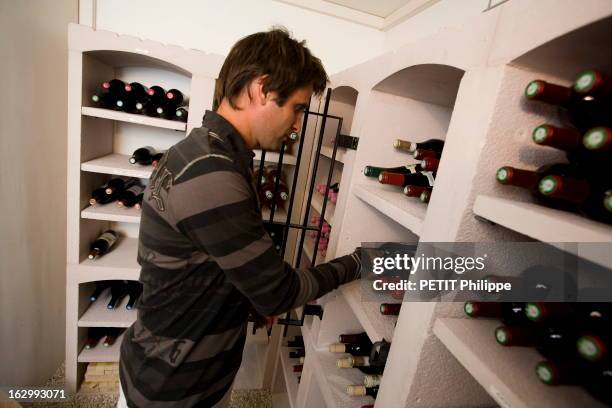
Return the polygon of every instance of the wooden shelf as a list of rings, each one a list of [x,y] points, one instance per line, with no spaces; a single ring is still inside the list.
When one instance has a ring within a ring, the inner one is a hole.
[[[572,386],[547,386],[539,381],[535,373],[535,365],[544,358],[534,349],[525,347],[502,347],[494,340],[494,330],[501,323],[490,319],[473,319],[445,318],[436,320],[433,331],[442,342],[457,359],[484,388],[500,406],[517,408],[537,406],[541,408],[552,407],[601,407],[606,406],[591,397],[581,388]]]
[[[333,226],[334,220],[335,208],[335,204],[328,199],[324,218],[327,223]],[[314,192],[312,198],[311,204],[314,209],[320,214],[322,213],[323,200],[323,196],[318,192]]]
[[[393,298],[389,295],[382,294],[376,295],[381,300],[374,302],[362,299],[362,293],[367,290],[371,291],[371,283],[362,279],[340,286],[340,290],[355,315],[372,342],[380,341],[384,338],[387,341],[391,342],[395,328],[396,316],[385,316],[380,313],[380,303],[398,303],[402,301]]]
[[[293,365],[299,364],[299,360],[289,358],[289,353],[290,349],[287,347],[280,347],[279,351],[281,364],[281,369],[282,367],[289,403],[291,408],[294,408],[295,406],[298,390],[299,385],[297,381],[297,374],[293,372]]]
[[[129,296],[125,296],[115,309],[107,310],[107,305],[110,298],[110,289],[106,289],[98,298],[95,302],[92,303],[78,321],[78,327],[117,327],[128,328],[136,319],[136,310],[127,310],[126,306],[129,300]]]
[[[385,188],[387,186],[367,185],[355,185],[353,188],[353,194],[366,203],[370,205],[375,209],[409,230],[419,237],[423,222],[426,214],[427,206],[414,197],[408,197],[404,195],[400,189],[392,190]]]
[[[612,226],[594,221],[579,215],[546,207],[531,203],[513,201],[509,199],[480,195],[476,199],[473,209],[475,214],[495,223],[540,241],[548,243],[560,249],[569,251],[583,258],[612,269],[612,258],[602,245],[590,247],[586,245],[579,246],[573,245],[563,246],[563,242],[582,243],[612,243]]]
[[[81,110],[82,115],[87,116],[118,121],[123,122],[149,126],[186,132],[186,123],[164,119],[155,118],[143,115],[131,114],[124,112],[106,109],[91,107],[82,107]]]
[[[118,207],[115,201],[104,205],[90,206],[81,211],[81,218],[110,221],[133,223],[140,223],[141,211],[133,207],[129,208]]]
[[[119,362],[120,348],[125,332],[118,337],[113,345],[109,347],[104,347],[101,340],[98,345],[90,349],[83,348],[79,354],[77,360],[79,362]]]
[[[266,155],[265,160],[266,163],[277,164],[280,156],[278,152],[266,151]],[[294,155],[283,154],[283,165],[296,165],[297,161],[297,157]],[[259,162],[261,159],[261,150],[258,149],[254,150],[255,155],[254,160]]]
[[[115,153],[104,156],[85,162],[81,164],[81,170],[91,172],[108,174],[148,179],[153,171],[153,166],[132,165],[129,161],[130,155],[124,155]]]
[[[278,206],[275,210],[274,217],[274,221],[283,223],[285,222],[287,218],[287,214],[285,210],[283,209],[279,209]],[[262,218],[264,221],[268,221],[270,216],[270,209],[266,207],[262,207]]]
[[[137,238],[126,238],[124,237],[113,247],[109,253],[95,260],[86,259],[77,266],[77,282],[84,282],[102,280],[124,279],[129,280],[138,280],[141,268],[137,261],[138,242]]]
[[[346,385],[363,383],[364,374],[357,369],[341,369],[336,366],[337,359],[348,356],[348,354],[333,353],[315,349],[309,325],[305,324],[302,329],[306,350],[306,358],[313,360],[313,371],[327,407],[330,408],[352,408],[375,403],[371,397],[357,397],[349,396],[346,392]]]
[[[346,149],[341,147],[338,147],[336,152],[336,156],[335,161],[340,163],[344,163],[345,153]],[[320,154],[330,159],[332,158],[333,151],[333,147],[326,146],[322,145],[320,153],[322,153]]]

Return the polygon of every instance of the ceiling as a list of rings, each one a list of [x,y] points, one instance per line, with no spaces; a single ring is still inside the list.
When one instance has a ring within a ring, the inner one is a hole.
[[[321,13],[378,29],[384,31],[432,6],[441,0],[275,0],[283,3]]]

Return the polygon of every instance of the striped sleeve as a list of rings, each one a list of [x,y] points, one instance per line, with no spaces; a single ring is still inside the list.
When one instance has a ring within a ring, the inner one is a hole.
[[[345,256],[313,268],[295,269],[281,259],[264,227],[261,217],[256,210],[252,191],[244,178],[232,168],[231,162],[218,157],[213,157],[203,161],[174,181],[169,197],[169,208],[177,228],[216,262],[239,291],[247,297],[258,312],[266,316],[277,315],[317,298],[341,285],[358,277],[359,265],[354,256]]]

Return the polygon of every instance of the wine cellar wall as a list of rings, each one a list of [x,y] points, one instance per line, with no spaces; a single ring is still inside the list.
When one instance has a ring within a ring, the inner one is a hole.
[[[318,244],[311,230],[300,245],[299,232],[291,232],[286,259],[297,261],[304,267],[346,254],[367,242],[400,242],[417,245],[427,242],[503,242],[542,241],[609,268],[609,253],[578,254],[564,242],[612,242],[612,227],[582,215],[542,206],[528,191],[499,183],[495,174],[502,165],[534,170],[545,164],[566,161],[564,153],[532,143],[533,129],[544,123],[561,127],[565,121],[556,108],[530,100],[523,94],[528,83],[536,79],[568,87],[580,72],[589,68],[612,74],[612,3],[596,0],[577,10],[574,2],[512,0],[459,26],[447,27],[424,40],[404,46],[331,76],[329,107],[323,130],[324,100],[312,99],[297,186],[292,223],[301,223],[307,213],[309,226],[323,225]],[[274,407],[380,408],[494,406],[515,407],[604,406],[594,397],[578,386],[548,386],[533,378],[539,355],[530,347],[499,347],[493,335],[497,320],[467,318],[463,303],[402,303],[402,294],[380,295],[373,302],[361,296],[368,288],[364,282],[353,282],[282,318],[302,323],[251,335],[244,354],[261,356],[244,362],[240,372],[247,387],[271,389]],[[89,297],[100,280],[138,280],[139,267],[135,259],[139,217],[136,209],[104,209],[87,204],[92,190],[108,181],[110,175],[133,176],[146,185],[151,169],[124,164],[136,148],[148,145],[163,151],[198,125],[205,110],[211,107],[212,88],[223,58],[75,26],[70,54],[69,142],[67,340],[67,383],[74,391],[81,382],[88,361],[117,361],[112,346],[98,354],[84,347],[89,327],[129,327],[135,312],[125,309],[126,297],[110,319],[104,302],[92,304]],[[88,100],[98,83],[117,77],[128,83],[136,81],[184,90],[190,99],[187,123],[100,109]],[[394,145],[399,138],[436,150],[435,183],[422,185],[427,195],[409,198],[400,187],[368,174],[367,167],[394,168],[422,163]],[[339,335],[360,335],[357,345],[378,350],[386,359],[384,369],[351,356],[337,353]],[[91,242],[108,229],[116,230],[121,237],[111,253],[96,260],[87,259]],[[284,155],[284,169],[291,180],[298,164],[295,154]],[[499,262],[511,262],[519,269],[523,266],[508,252]],[[279,155],[266,152],[266,162],[275,162]],[[364,380],[374,385],[361,389]],[[548,18],[554,8],[555,19]]]

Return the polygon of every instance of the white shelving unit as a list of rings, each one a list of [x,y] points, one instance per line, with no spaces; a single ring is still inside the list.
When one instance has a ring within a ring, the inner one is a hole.
[[[169,120],[150,117],[143,115],[125,113],[120,111],[91,107],[82,107],[81,111],[84,116],[106,119],[134,124],[174,130],[185,132],[186,128],[186,123]]]
[[[81,170],[83,171],[106,174],[133,177],[147,179],[149,178],[153,170],[153,166],[135,165],[130,164],[129,161],[130,155],[112,153],[107,155],[90,160],[81,164]]]
[[[123,339],[124,334],[121,334],[110,347],[104,347],[101,340],[98,345],[90,349],[83,348],[79,354],[77,360],[79,363],[102,362],[119,362],[120,348],[121,343]]]
[[[341,193],[334,212],[328,260],[351,252],[363,242],[491,242],[540,240],[608,268],[612,266],[610,251],[597,252],[567,243],[586,242],[612,243],[612,227],[572,214],[543,207],[533,202],[529,193],[497,184],[494,175],[502,164],[530,169],[566,159],[561,153],[531,144],[530,136],[534,127],[544,122],[559,123],[558,111],[524,101],[524,85],[536,78],[567,85],[579,71],[594,67],[611,72],[610,57],[612,42],[601,40],[612,32],[612,4],[602,0],[590,0],[577,9],[572,1],[544,0],[536,4],[527,0],[513,0],[456,26],[450,26],[332,76],[332,90],[348,89],[355,98],[337,97],[348,108],[341,112],[331,112],[352,124],[341,133],[359,137],[358,151],[338,151],[336,158],[341,169]],[[358,379],[336,368],[324,351],[337,333],[365,331],[373,342],[384,338],[392,344],[375,408],[434,407],[492,407],[598,406],[602,405],[577,387],[541,385],[534,373],[535,363],[541,359],[534,350],[526,348],[505,348],[497,345],[493,337],[494,321],[463,318],[462,303],[404,303],[397,319],[379,314],[379,303],[397,301],[383,298],[376,302],[365,302],[363,283],[352,283],[325,297],[323,318],[314,336],[309,321],[302,328],[307,345],[305,364],[295,408],[315,406],[358,407],[368,402],[344,397],[342,386]],[[400,189],[382,185],[360,173],[365,165],[392,167],[413,162],[409,156],[392,148],[392,140],[400,138],[418,142],[436,138],[446,141],[429,205],[403,195]],[[320,157],[324,167],[331,160],[331,124],[327,125]],[[312,205],[314,211],[321,211],[316,200]]]

